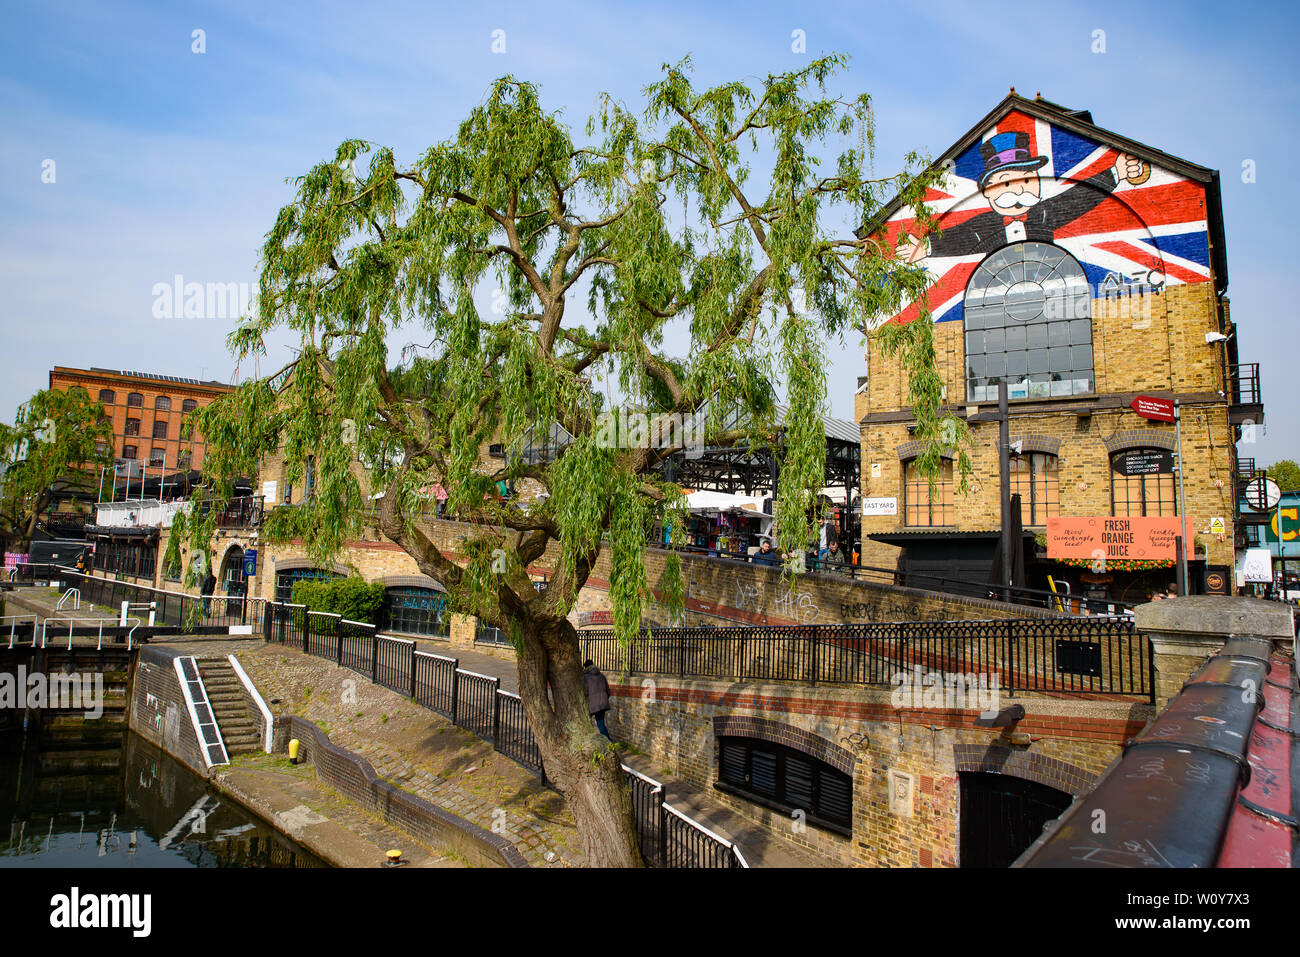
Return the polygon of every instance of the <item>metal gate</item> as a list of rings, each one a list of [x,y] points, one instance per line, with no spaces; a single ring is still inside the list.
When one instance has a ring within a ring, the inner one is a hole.
[[[1003,774],[983,772],[962,772],[960,776],[960,867],[1005,868],[1015,861],[1042,832],[1044,826],[1066,810],[1074,798],[1069,794],[1043,784]]]

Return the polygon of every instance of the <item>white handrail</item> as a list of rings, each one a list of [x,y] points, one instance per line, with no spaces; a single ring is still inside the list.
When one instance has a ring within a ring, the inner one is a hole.
[[[675,815],[687,824],[703,833],[712,839],[731,850],[735,849],[734,843],[721,836],[704,825],[694,820],[684,813],[664,801],[663,808]]]
[[[273,740],[273,729],[274,719],[266,703],[234,654],[229,654],[228,658],[233,669],[259,709],[263,716],[265,725],[264,746],[265,753],[272,754]]]
[[[72,649],[74,636],[73,632],[78,623],[94,626],[98,628],[97,650],[102,650],[103,634],[103,628],[106,620],[120,627],[130,624],[131,628],[127,635],[127,651],[133,650],[133,633],[141,623],[141,619],[132,615],[120,621],[101,618],[71,618],[56,616],[49,616],[41,622],[41,648],[47,647],[50,622],[56,622],[61,626],[65,621],[68,625],[68,650]],[[33,634],[33,647],[35,647],[35,628]]]
[[[458,659],[427,652],[417,651],[413,653],[418,657],[424,657],[452,663],[454,664],[458,662]]]
[[[10,622],[10,632],[8,648],[13,649],[16,636],[16,625],[21,621],[27,619],[31,619],[33,623],[33,646],[35,645],[36,633],[36,626],[39,622],[35,614],[24,614],[0,617],[0,629],[5,621]]]
[[[662,802],[662,807],[673,814],[687,824],[727,848],[730,853],[734,854],[741,867],[748,869],[749,865],[740,850],[735,843],[723,837],[666,802]],[[620,764],[624,771],[635,776],[651,786],[654,791],[664,794],[664,786],[659,782],[625,764]]]
[[[457,668],[458,673],[472,676],[499,683],[500,679],[493,676],[486,675],[464,669]]]

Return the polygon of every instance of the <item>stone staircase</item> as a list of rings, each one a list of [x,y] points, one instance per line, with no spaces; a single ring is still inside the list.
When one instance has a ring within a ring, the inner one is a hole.
[[[257,724],[252,719],[244,688],[227,659],[200,659],[197,664],[228,754],[232,758],[237,755],[261,750],[263,741]]]

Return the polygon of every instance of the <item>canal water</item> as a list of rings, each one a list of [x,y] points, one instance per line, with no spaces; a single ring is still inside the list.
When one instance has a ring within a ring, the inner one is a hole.
[[[230,799],[215,792],[192,771],[134,733],[124,730],[96,743],[83,737],[64,741],[52,735],[14,730],[0,734],[0,867],[147,868],[300,868],[328,866]]]

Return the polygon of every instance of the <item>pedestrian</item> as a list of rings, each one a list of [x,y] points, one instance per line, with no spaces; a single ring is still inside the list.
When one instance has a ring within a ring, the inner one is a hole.
[[[608,739],[612,741],[606,727],[605,716],[609,707],[609,686],[607,680],[603,674],[589,658],[584,664],[584,673],[589,710],[596,724],[598,731]]]
[[[1166,598],[1174,598],[1178,597],[1178,587],[1176,582],[1171,582],[1167,588]]]
[[[752,563],[773,566],[779,565],[781,560],[779,554],[772,548],[770,538],[764,537],[761,542],[759,548],[751,557]]]
[[[200,589],[202,597],[203,612],[206,617],[210,614],[211,598],[215,590],[216,584],[216,579],[209,567]]]
[[[834,574],[852,574],[846,565],[844,553],[840,549],[838,540],[832,537],[827,548],[823,550],[819,556],[820,566],[823,571],[828,571]]]

